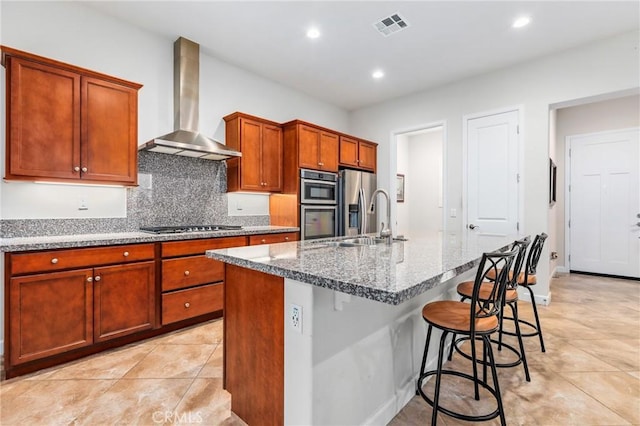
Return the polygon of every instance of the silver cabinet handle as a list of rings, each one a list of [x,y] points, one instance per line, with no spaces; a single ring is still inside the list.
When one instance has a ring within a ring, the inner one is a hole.
[[[127,251],[126,250],[123,254],[124,257],[128,257],[129,256],[129,252]]]
[[[81,168],[82,172],[86,173],[88,171],[87,167],[83,167]]]
[[[75,168],[73,169],[75,172],[79,172],[80,171],[80,167],[79,166],[75,166],[77,167],[73,167]]]
[[[87,277],[87,282],[92,282],[93,281],[93,277]]]
[[[469,229],[473,230],[477,228],[477,226],[472,224],[469,224],[468,227]]]
[[[59,258],[52,258],[51,261],[52,264],[57,264],[59,260],[57,259]]]
[[[184,273],[185,276],[189,276],[190,275],[190,271],[189,270],[185,270]]]
[[[94,280],[97,282],[101,280],[101,277],[100,276],[96,276],[95,278],[94,276]]]
[[[262,239],[261,242],[262,243],[264,243],[262,244],[266,243],[266,239]]]
[[[190,307],[190,303],[188,302],[187,302],[184,304],[185,308],[189,308]]]
[[[289,237],[285,237],[285,239],[284,237],[285,241],[289,241]]]

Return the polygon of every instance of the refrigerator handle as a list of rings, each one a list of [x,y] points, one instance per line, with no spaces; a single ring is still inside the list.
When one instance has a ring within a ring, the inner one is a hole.
[[[361,215],[362,219],[360,224],[361,228],[359,231],[359,234],[364,234],[367,229],[367,214],[366,210],[367,206],[365,206],[366,202],[366,196],[364,188],[360,188],[360,195]]]

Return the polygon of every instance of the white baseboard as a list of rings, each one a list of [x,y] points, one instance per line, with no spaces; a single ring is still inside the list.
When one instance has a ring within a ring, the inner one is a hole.
[[[556,275],[557,274],[566,274],[570,273],[570,269],[564,266],[558,266],[554,269],[554,273],[550,276],[555,277]]]
[[[4,354],[4,340],[2,340],[4,339],[0,340],[0,356],[3,356]]]
[[[551,302],[551,292],[550,292],[545,295],[534,294],[535,300],[537,305],[543,305],[548,306]],[[519,299],[526,301],[530,301],[531,300],[529,291],[524,290],[526,291],[519,290],[518,295]]]

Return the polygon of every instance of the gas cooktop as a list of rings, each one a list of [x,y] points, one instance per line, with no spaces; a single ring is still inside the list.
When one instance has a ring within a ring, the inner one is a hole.
[[[181,233],[204,232],[214,231],[231,230],[239,230],[243,228],[238,225],[181,225],[179,226],[168,226],[146,227],[141,227],[139,231],[157,234]]]

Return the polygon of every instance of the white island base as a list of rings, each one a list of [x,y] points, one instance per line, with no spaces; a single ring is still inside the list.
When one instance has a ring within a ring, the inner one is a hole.
[[[455,288],[460,281],[473,279],[474,271],[469,271],[399,305],[391,305],[322,288],[290,279],[285,279],[284,388],[284,424],[289,425],[386,425],[409,401],[415,394],[415,384],[420,370],[427,328],[421,314],[422,308],[427,302],[445,299],[457,299]],[[291,305],[302,306],[302,334],[292,326]],[[439,335],[433,334],[431,353],[433,357],[428,368],[435,368]]]

